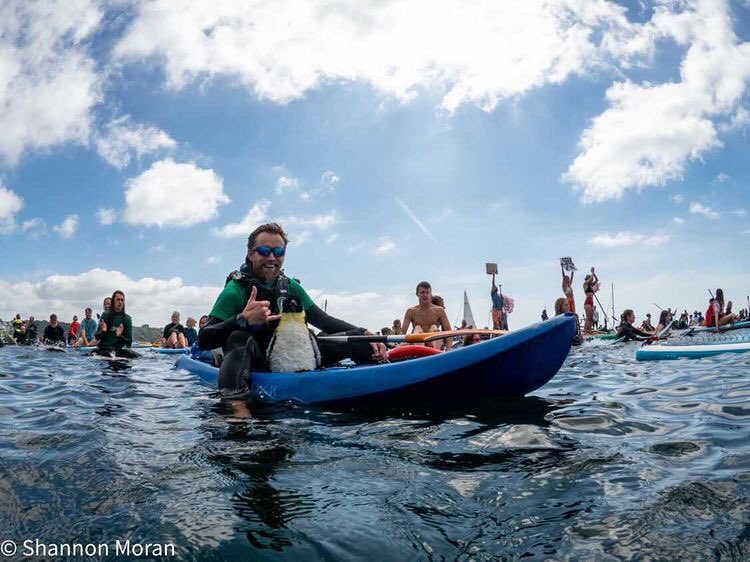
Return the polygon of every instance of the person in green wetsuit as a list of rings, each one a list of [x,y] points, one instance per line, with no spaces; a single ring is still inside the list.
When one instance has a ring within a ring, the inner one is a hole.
[[[209,350],[221,347],[225,354],[220,368],[219,388],[227,393],[244,392],[247,387],[251,370],[264,370],[268,368],[266,352],[282,312],[305,312],[306,321],[326,333],[370,334],[367,330],[330,316],[316,305],[297,281],[284,275],[282,270],[288,242],[286,234],[279,224],[269,223],[257,227],[248,238],[245,262],[240,269],[230,274],[210,313],[208,323],[198,332],[199,349]],[[358,363],[385,361],[386,351],[384,344],[350,344],[350,348],[327,346],[319,342],[324,366],[348,357]]]
[[[125,311],[125,294],[121,291],[117,290],[112,293],[111,309],[103,313],[100,318],[99,329],[95,335],[98,345],[93,354],[126,358],[135,358],[140,356],[129,348],[132,342],[132,319]]]

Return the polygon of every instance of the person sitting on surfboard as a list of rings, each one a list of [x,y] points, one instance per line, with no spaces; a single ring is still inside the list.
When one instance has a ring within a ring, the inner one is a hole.
[[[98,342],[97,347],[91,354],[107,356],[113,356],[121,358],[137,358],[139,354],[129,349],[132,342],[132,320],[125,310],[125,294],[117,289],[111,296],[111,309],[101,314],[98,332],[94,335]]]
[[[256,228],[248,237],[245,261],[240,269],[229,274],[223,289],[217,298],[210,313],[208,322],[198,335],[199,349],[209,350],[221,347],[224,351],[224,358],[220,367],[218,383],[220,389],[226,392],[245,392],[252,370],[268,369],[267,351],[283,313],[304,312],[308,323],[329,334],[345,332],[350,334],[373,335],[368,331],[331,316],[316,305],[299,283],[285,275],[281,268],[284,263],[288,240],[283,228],[276,223],[267,223]],[[387,351],[382,343],[362,345],[351,344],[349,349],[324,350],[322,344],[320,350],[325,363],[333,360],[337,351],[357,362],[375,362],[385,360]]]
[[[621,316],[622,322],[618,328],[617,339],[622,341],[643,340],[651,338],[654,334],[650,332],[646,332],[636,328],[632,325],[635,320],[635,315],[632,309],[626,309]]]
[[[192,358],[214,366],[219,366],[223,357],[221,348],[217,348],[216,350],[205,351],[201,350],[198,344],[198,336],[196,333],[196,339],[192,344],[190,350],[190,354]],[[208,322],[209,318],[207,314],[200,317],[198,324],[200,331],[204,328]],[[189,328],[191,318],[189,318],[187,322],[188,326],[186,332]]]
[[[197,339],[197,335],[198,333],[195,327],[197,323],[193,317],[187,317],[186,324],[183,333],[185,337],[186,341],[186,346],[190,347],[194,344]]]
[[[97,322],[92,317],[92,308],[88,307],[85,310],[85,317],[81,323],[80,336],[78,342],[78,346],[96,346],[95,334],[97,330]]]
[[[56,314],[50,314],[49,323],[43,333],[43,343],[49,345],[63,346],[65,341],[65,332],[58,322],[58,318]]]
[[[724,298],[723,291],[720,287],[716,289],[715,297],[709,301],[709,307],[706,312],[705,319],[705,326],[710,327],[719,327],[730,323],[738,318],[733,313],[724,310]]]
[[[657,326],[653,332],[653,334],[658,335],[661,337],[665,337],[670,332],[662,333],[671,323],[673,319],[673,315],[669,309],[667,310],[661,310],[660,317]]]
[[[405,314],[401,327],[401,334],[407,334],[410,326],[413,326],[413,333],[444,331],[451,331],[451,326],[444,308],[433,304],[432,301],[432,291],[430,283],[425,280],[417,284],[415,293],[419,300],[419,304],[408,309]],[[445,338],[445,350],[451,349],[452,343],[451,338]],[[428,343],[424,345],[434,347],[440,347],[440,342],[434,342],[434,346]]]
[[[171,322],[164,327],[161,343],[163,348],[183,348],[188,347],[185,335],[184,334],[184,328],[180,322],[180,313],[177,311],[173,311],[171,315]]]
[[[67,334],[67,338],[69,345],[76,345],[80,329],[80,325],[77,315],[74,315],[73,320],[70,324],[68,330]]]

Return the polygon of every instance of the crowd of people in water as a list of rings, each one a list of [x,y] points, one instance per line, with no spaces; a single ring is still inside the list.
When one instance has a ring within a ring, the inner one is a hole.
[[[285,334],[294,329],[294,323],[282,321],[282,313],[304,314],[301,325],[316,352],[304,359],[287,354],[291,368],[305,364],[300,370],[335,364],[346,357],[358,364],[387,361],[389,342],[381,339],[349,338],[346,343],[333,345],[309,336],[307,324],[317,328],[320,335],[375,336],[368,330],[329,315],[315,304],[296,278],[287,277],[282,270],[288,242],[286,234],[279,224],[269,223],[258,227],[249,235],[243,265],[226,277],[224,287],[209,313],[196,320],[190,316],[182,325],[179,311],[174,311],[157,344],[163,348],[189,349],[195,358],[220,366],[219,387],[232,391],[243,390],[251,369],[265,370],[269,365],[269,353],[282,347]],[[125,358],[138,357],[133,350],[132,319],[126,312],[124,292],[116,290],[102,302],[102,311],[94,316],[92,308],[85,308],[82,321],[75,315],[67,328],[63,329],[56,314],[51,314],[43,333],[39,335],[36,319],[32,316],[25,322],[18,313],[12,323],[14,340],[19,344],[37,344],[92,348],[92,353]],[[382,328],[377,334],[383,336],[430,332],[449,332],[460,329],[474,331],[455,341],[450,336],[424,344],[448,351],[455,345],[470,345],[492,335],[499,335],[508,330],[508,316],[513,310],[512,300],[505,296],[493,272],[490,289],[492,332],[481,332],[464,320],[461,325],[452,328],[447,316],[443,299],[438,295],[433,295],[430,283],[423,281],[416,285],[417,304],[407,309],[402,320],[394,320],[392,326]],[[695,326],[720,327],[732,322],[748,318],[748,309],[733,312],[732,301],[725,301],[723,290],[719,288],[712,294],[706,312],[684,310],[675,321],[672,309],[662,309],[655,326],[649,313],[638,327],[633,309],[624,310],[616,327],[617,338],[625,340],[664,337],[671,329]],[[599,333],[600,326],[597,294],[600,284],[595,268],[591,267],[583,281],[583,316],[577,324],[577,340]],[[554,315],[573,314],[578,318],[573,287],[575,268],[570,258],[561,258],[561,297],[554,302]],[[548,320],[546,308],[541,315],[542,320]]]
[[[41,335],[38,332],[38,323],[33,315],[24,321],[19,312],[11,322],[13,332],[12,337],[17,345],[36,345],[99,349],[103,346],[108,351],[117,351],[132,344],[132,319],[124,311],[124,293],[116,290],[113,295],[103,299],[102,312],[96,314],[96,319],[93,318],[93,310],[89,307],[85,308],[83,321],[79,322],[78,316],[74,315],[66,330],[62,327],[56,314],[51,314],[47,325]],[[164,327],[161,338],[157,341],[148,343],[166,348],[189,348],[196,345],[198,334],[195,325],[204,326],[208,320],[208,315],[202,316],[199,323],[192,316],[187,319],[185,325],[181,324],[179,311],[174,311],[171,316],[171,321]],[[117,341],[108,336],[108,332],[116,334]],[[113,310],[113,301],[117,305]]]
[[[733,312],[733,301],[725,301],[723,289],[718,288],[711,294],[705,314],[697,310],[690,314],[686,309],[675,319],[677,312],[670,308],[661,310],[656,327],[652,323],[651,314],[647,313],[639,327],[635,326],[636,320],[634,311],[630,309],[624,310],[614,328],[617,334],[616,338],[627,342],[636,339],[649,339],[666,337],[672,329],[686,329],[699,326],[719,328],[733,322],[747,320],[750,316],[748,309],[742,309],[737,313]],[[594,303],[595,294],[599,289],[599,282],[593,266],[583,281],[584,296],[584,317],[578,324],[578,341],[582,341],[583,337],[598,334],[600,328],[598,311]],[[562,271],[562,289],[564,296],[555,301],[555,316],[569,313],[576,314],[576,309],[572,283],[574,269],[570,270],[569,277],[561,263]],[[542,320],[547,320],[547,312],[544,308],[541,316]]]

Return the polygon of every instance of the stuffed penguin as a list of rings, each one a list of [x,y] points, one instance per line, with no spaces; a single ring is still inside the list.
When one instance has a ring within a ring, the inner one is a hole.
[[[321,366],[321,357],[316,341],[307,326],[304,312],[283,312],[278,326],[275,331],[269,344],[267,354],[270,370],[274,372],[292,372],[313,370]]]

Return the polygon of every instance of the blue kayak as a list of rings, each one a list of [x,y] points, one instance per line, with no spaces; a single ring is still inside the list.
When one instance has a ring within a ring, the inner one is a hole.
[[[252,372],[251,396],[255,400],[265,402],[293,401],[305,404],[321,404],[375,399],[406,398],[430,400],[454,400],[494,397],[521,397],[543,386],[558,372],[569,352],[576,329],[574,315],[563,315],[502,336],[448,352],[396,363],[331,368],[294,373],[266,372]],[[177,358],[176,366],[194,374],[207,384],[217,387],[219,369],[186,356]]]

